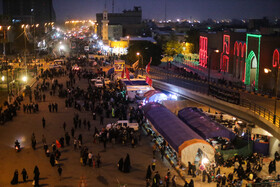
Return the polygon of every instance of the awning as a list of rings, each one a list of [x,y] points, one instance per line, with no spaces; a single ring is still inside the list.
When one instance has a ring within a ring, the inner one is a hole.
[[[227,138],[231,140],[235,138],[235,134],[231,131],[222,125],[214,121],[212,121],[210,117],[206,115],[197,108],[193,107],[188,107],[183,109],[178,112],[178,117],[189,127],[198,134],[205,140],[209,138],[220,137]]]

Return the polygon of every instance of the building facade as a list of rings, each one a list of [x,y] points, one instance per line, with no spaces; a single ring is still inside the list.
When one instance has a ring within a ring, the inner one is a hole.
[[[142,22],[142,11],[141,7],[134,7],[134,9],[132,10],[125,10],[121,13],[108,13],[109,26],[110,25],[121,25],[123,30],[122,33],[128,35],[132,35],[134,34],[130,28],[130,25],[134,25],[134,29],[135,27],[135,25],[140,25]],[[102,27],[103,13],[98,13],[96,14],[97,28],[97,32],[98,36],[102,36]],[[127,32],[130,31],[132,32]]]
[[[244,83],[248,89],[275,90],[278,70],[280,66],[279,59],[280,36],[276,34],[253,34],[244,32],[224,31],[220,31],[218,32],[200,33],[199,60],[201,66],[208,68],[209,60],[211,60],[211,69],[217,70],[223,74],[227,74],[232,76],[233,80],[237,80]],[[211,59],[214,55],[214,50],[218,50],[219,59]],[[269,70],[269,72],[264,72],[265,68]],[[280,85],[280,81],[278,81],[278,86]]]

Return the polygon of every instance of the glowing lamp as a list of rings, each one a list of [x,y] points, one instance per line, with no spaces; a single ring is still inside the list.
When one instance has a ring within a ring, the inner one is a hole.
[[[270,73],[271,71],[272,70],[268,68],[264,68],[264,73]]]
[[[27,77],[25,75],[23,78],[22,76],[22,81],[25,82],[27,82]]]

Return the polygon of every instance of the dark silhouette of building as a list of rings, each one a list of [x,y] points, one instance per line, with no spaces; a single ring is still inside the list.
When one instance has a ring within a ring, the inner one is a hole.
[[[12,19],[13,23],[19,22],[22,23],[26,24],[41,23],[45,23],[54,22],[56,19],[55,11],[54,10],[52,0],[3,0],[3,15],[8,16]]]
[[[121,25],[123,29],[122,33],[124,34],[122,35],[137,35],[136,31],[138,27],[142,28],[143,27],[141,23],[142,23],[142,11],[141,7],[134,7],[134,9],[132,10],[125,10],[121,13],[108,13],[109,26],[110,25]],[[103,13],[98,13],[96,14],[97,28],[97,32],[99,36],[101,36]]]

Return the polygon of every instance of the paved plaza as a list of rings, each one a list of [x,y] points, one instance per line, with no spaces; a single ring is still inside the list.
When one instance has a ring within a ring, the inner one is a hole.
[[[36,164],[39,168],[40,172],[40,186],[79,186],[80,178],[85,178],[87,186],[91,187],[114,186],[118,186],[118,184],[126,184],[130,187],[145,186],[145,179],[147,166],[153,162],[152,149],[153,143],[150,136],[148,136],[141,129],[141,143],[134,148],[129,144],[126,145],[118,144],[113,145],[109,143],[105,152],[102,144],[93,144],[93,135],[95,126],[100,130],[103,126],[99,125],[99,115],[94,121],[90,112],[83,111],[81,112],[73,108],[65,108],[65,99],[62,99],[57,96],[50,96],[49,92],[46,92],[46,102],[39,102],[39,112],[30,114],[24,113],[22,107],[18,114],[12,121],[0,126],[0,164],[1,168],[0,183],[0,187],[11,186],[10,182],[16,168],[19,172],[19,181],[22,181],[21,172],[24,167],[28,171],[29,183],[21,183],[16,186],[31,186],[34,174],[32,173]],[[51,144],[65,135],[62,123],[66,122],[66,131],[71,134],[70,130],[73,126],[73,117],[77,112],[82,119],[90,120],[91,124],[91,129],[89,132],[82,124],[82,128],[75,131],[75,137],[82,133],[84,145],[96,156],[99,152],[101,156],[101,168],[95,168],[87,166],[82,166],[80,162],[80,151],[75,151],[73,147],[73,139],[71,138],[71,145],[64,148],[60,148],[61,154],[60,163],[63,169],[61,181],[58,174],[57,167],[52,167],[49,161],[49,157],[46,157],[43,149],[42,136],[44,134],[50,147]],[[178,186],[183,186],[184,182],[165,158],[162,162],[159,151],[156,155],[157,162],[156,165],[156,172],[158,170],[163,181],[169,167],[171,170],[171,176],[176,175]],[[127,153],[130,155],[131,164],[132,168],[130,173],[123,173],[118,170],[117,165],[120,158],[125,158]],[[194,178],[195,186],[216,186],[216,183],[201,183],[201,176]],[[264,167],[259,176],[263,178],[268,176],[268,164],[270,159],[266,157]],[[14,147],[14,143],[17,138],[20,141],[23,148],[21,152],[16,153]],[[48,107],[49,103],[58,103],[58,112],[49,112]],[[34,131],[37,142],[37,149],[34,151],[31,146],[31,136]],[[86,89],[88,80],[82,79],[76,82],[76,86]],[[200,107],[207,111],[207,107],[188,101],[189,105]],[[117,121],[117,119],[105,118],[103,123],[106,124]],[[222,168],[221,173],[228,173],[233,171],[233,168]],[[61,77],[57,79],[59,83],[66,83],[67,77]],[[46,129],[42,128],[42,116],[46,121]],[[25,97],[23,103],[29,103],[29,98]],[[276,167],[279,168],[279,162]],[[188,176],[189,181],[192,178]]]
[[[22,107],[18,114],[12,121],[0,126],[0,163],[2,171],[0,177],[0,186],[10,186],[14,171],[18,168],[19,174],[19,181],[22,181],[21,170],[26,168],[29,178],[29,183],[21,183],[16,186],[32,186],[33,172],[35,165],[39,166],[40,174],[40,186],[78,186],[82,176],[86,179],[87,186],[118,186],[118,183],[125,184],[132,187],[145,186],[145,179],[147,166],[152,163],[152,145],[151,138],[142,133],[141,143],[133,149],[130,144],[126,145],[117,144],[113,145],[108,143],[106,153],[103,148],[103,144],[93,144],[93,137],[94,127],[98,127],[99,131],[102,127],[99,123],[99,116],[96,120],[92,120],[91,112],[79,111],[73,108],[65,108],[65,100],[55,96],[51,96],[46,92],[46,102],[39,102],[39,112],[30,114],[24,113]],[[74,151],[73,144],[73,139],[71,139],[71,145],[64,148],[60,148],[61,154],[60,162],[63,169],[61,182],[58,174],[57,167],[52,167],[49,161],[49,157],[45,157],[42,141],[42,135],[44,134],[47,140],[49,147],[55,140],[59,140],[60,137],[64,137],[63,123],[66,122],[66,130],[70,135],[73,124],[73,117],[75,113],[79,113],[80,117],[91,121],[91,130],[84,129],[83,124],[81,129],[78,128],[75,133],[76,138],[79,134],[83,134],[83,144],[96,156],[99,152],[101,156],[101,168],[95,168],[87,166],[82,166],[80,162],[80,151]],[[130,173],[122,173],[117,168],[117,163],[122,156],[124,159],[129,152],[132,168]],[[171,167],[165,159],[162,163],[158,152],[156,170],[158,170],[162,178],[166,175],[167,169]],[[58,113],[48,112],[48,103],[58,103]],[[20,141],[23,148],[20,153],[15,153],[14,143],[17,138]],[[34,151],[31,146],[31,136],[34,131],[37,142],[37,149]],[[83,79],[75,84],[85,89],[87,85],[87,80]],[[118,119],[112,119],[104,118],[104,124],[114,122]],[[42,128],[42,116],[46,121],[46,129]],[[66,77],[58,78],[59,83],[65,83]],[[177,176],[177,182],[182,185],[183,181]],[[29,103],[29,98],[25,97],[23,103]],[[177,173],[172,169],[172,176]]]

